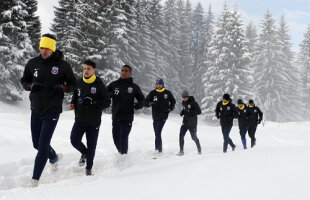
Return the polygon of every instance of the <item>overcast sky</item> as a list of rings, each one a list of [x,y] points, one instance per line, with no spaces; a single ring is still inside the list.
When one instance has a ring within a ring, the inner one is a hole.
[[[257,27],[262,19],[267,9],[269,9],[274,17],[278,23],[281,16],[284,15],[289,27],[293,45],[296,52],[299,48],[299,44],[303,39],[303,35],[306,31],[307,25],[310,25],[310,0],[242,0],[226,0],[227,3],[230,8],[234,8],[236,4],[242,14],[242,18],[245,24],[248,24],[252,20]],[[38,10],[37,12],[40,17],[42,24],[42,33],[50,32],[50,25],[54,17],[54,13],[53,6],[58,6],[58,0],[38,0]],[[189,0],[192,4],[193,10],[199,1],[203,6],[206,12],[210,4],[214,13],[217,18],[221,11],[225,2],[225,0]]]

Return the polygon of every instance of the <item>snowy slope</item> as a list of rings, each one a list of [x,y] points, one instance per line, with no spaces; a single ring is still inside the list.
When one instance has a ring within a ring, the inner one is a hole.
[[[79,167],[77,161],[81,155],[70,145],[70,133],[73,123],[73,112],[67,111],[62,114],[52,140],[52,145],[57,151],[64,154],[59,171],[53,174],[47,164],[40,181],[40,187],[32,189],[27,187],[31,178],[36,151],[32,147],[30,132],[30,114],[28,105],[20,105],[16,107],[0,104],[0,199],[76,199],[83,199],[93,197],[97,199],[179,199],[204,199],[273,200],[306,200],[310,199],[310,126],[310,122],[281,124],[268,122],[265,127],[259,127],[257,134],[257,146],[253,149],[243,150],[237,127],[232,130],[232,139],[238,145],[235,152],[222,153],[222,137],[219,127],[210,127],[199,121],[198,134],[203,150],[203,155],[197,155],[195,145],[188,133],[185,139],[185,156],[179,157],[175,155],[178,151],[178,134],[181,122],[181,117],[174,115],[169,118],[163,131],[163,140],[164,156],[157,160],[151,159],[154,146],[154,137],[151,116],[141,114],[136,116],[130,137],[129,154],[125,159],[117,154],[112,140],[111,115],[103,115],[97,151],[94,164],[94,176],[88,177],[84,176],[84,169]]]

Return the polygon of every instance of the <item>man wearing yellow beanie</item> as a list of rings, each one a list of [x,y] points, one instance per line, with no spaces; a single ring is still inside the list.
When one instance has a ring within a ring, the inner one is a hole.
[[[59,116],[62,111],[62,103],[65,91],[68,92],[72,91],[75,87],[75,78],[71,66],[63,60],[63,56],[62,52],[56,49],[56,38],[50,34],[44,34],[41,39],[39,49],[41,54],[40,55],[29,60],[25,67],[24,73],[21,82],[25,91],[30,91],[31,111],[31,128],[32,140],[34,148],[38,150],[35,160],[35,163],[31,183],[31,187],[35,187],[38,186],[38,182],[48,159],[52,165],[52,169],[56,170],[58,167],[58,161],[62,158],[61,154],[56,154],[55,150],[50,145],[51,139],[57,124]]]

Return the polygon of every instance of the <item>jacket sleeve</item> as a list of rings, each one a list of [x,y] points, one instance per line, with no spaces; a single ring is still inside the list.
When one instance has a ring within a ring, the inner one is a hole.
[[[151,101],[152,97],[152,90],[147,96],[145,100],[145,105],[143,106],[148,107],[150,107],[150,104],[152,100]]]
[[[100,98],[97,102],[96,100],[95,102],[100,105],[101,109],[105,109],[109,107],[111,102],[111,100],[108,95],[105,85],[103,84],[104,83],[100,84]]]
[[[263,112],[257,107],[258,112],[259,116],[259,120],[262,121],[263,119]]]
[[[30,71],[30,65],[29,60],[27,64],[26,64],[24,72],[22,77],[21,80],[20,80],[23,87],[26,91],[30,91],[31,89],[32,79],[32,75]]]
[[[192,115],[200,115],[201,114],[201,110],[197,102],[195,102],[192,104],[192,108],[189,110],[189,114]]]
[[[114,91],[113,92],[114,89],[113,82],[111,82],[107,87],[106,89],[108,97],[111,98],[112,98],[114,94],[113,95]]]
[[[169,107],[170,111],[173,111],[175,107],[176,101],[174,97],[170,91],[169,94],[170,99],[169,97],[170,102],[170,106]]]
[[[233,105],[232,104],[233,110],[233,119],[236,118],[238,118],[239,114],[238,110],[236,109],[238,109],[237,106]]]
[[[246,118],[249,119],[250,115],[251,115],[250,110],[247,106],[246,110],[247,108]]]
[[[66,66],[65,83],[65,92],[68,93],[73,92],[76,88],[76,79],[73,73],[71,66],[68,63]]]
[[[220,104],[218,103],[215,110],[215,114],[217,118],[220,118]]]
[[[135,93],[135,97],[137,100],[140,108],[142,108],[144,106],[145,102],[145,98],[139,86],[137,84],[136,86],[136,90],[137,92]]]
[[[72,98],[70,104],[74,104],[75,106],[78,102],[78,98],[77,91],[76,89],[73,93]]]

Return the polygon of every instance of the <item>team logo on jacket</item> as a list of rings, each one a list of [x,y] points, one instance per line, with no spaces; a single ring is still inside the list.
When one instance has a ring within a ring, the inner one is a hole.
[[[188,105],[188,109],[192,108],[191,107],[191,105]]]
[[[167,99],[168,98],[168,94],[164,94],[164,99]]]
[[[131,87],[128,88],[128,93],[132,93],[133,92],[133,88]]]
[[[246,110],[244,108],[244,113],[246,113]]]
[[[91,93],[94,94],[96,93],[96,88],[94,87],[91,88]]]
[[[254,112],[256,113],[257,111],[255,108]]]
[[[52,68],[51,73],[55,75],[58,74],[59,70],[59,68],[55,66],[53,67]]]
[[[230,107],[228,105],[227,110],[230,110]]]

